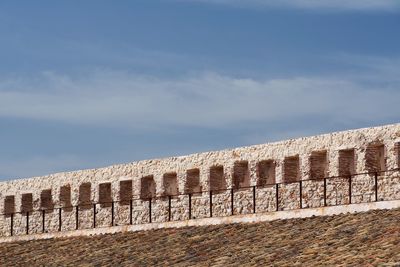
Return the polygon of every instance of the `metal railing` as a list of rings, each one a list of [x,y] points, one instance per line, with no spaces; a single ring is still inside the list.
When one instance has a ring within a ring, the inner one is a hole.
[[[92,228],[97,228],[97,216],[98,212],[97,205],[108,206],[111,210],[109,226],[103,227],[115,226],[115,204],[124,202],[123,206],[129,206],[129,225],[151,223],[153,222],[153,215],[152,208],[153,202],[157,200],[168,201],[168,210],[167,221],[173,221],[172,200],[177,199],[181,201],[180,197],[187,196],[188,201],[187,205],[188,219],[193,219],[192,200],[193,196],[198,195],[209,197],[209,209],[208,217],[213,217],[213,197],[222,193],[229,193],[230,201],[230,216],[235,215],[235,192],[248,190],[252,195],[252,213],[256,213],[257,201],[257,190],[268,188],[274,190],[275,204],[275,210],[278,211],[284,208],[280,203],[282,198],[280,189],[289,185],[298,185],[298,206],[300,209],[309,208],[304,206],[303,190],[305,182],[322,182],[323,190],[323,206],[336,206],[344,204],[337,204],[337,195],[336,198],[336,204],[328,204],[328,183],[339,179],[343,182],[347,183],[347,194],[340,199],[347,199],[347,204],[352,204],[352,197],[360,196],[353,193],[353,181],[357,176],[368,175],[373,179],[373,192],[363,194],[369,194],[373,195],[373,200],[368,202],[384,201],[386,199],[379,199],[379,180],[398,179],[400,184],[400,176],[385,176],[381,174],[393,173],[400,170],[399,168],[376,172],[367,172],[344,176],[334,176],[316,179],[301,180],[299,181],[278,183],[236,188],[227,188],[215,190],[193,192],[182,194],[157,196],[145,199],[141,198],[131,198],[118,201],[89,203],[67,206],[63,206],[33,211],[6,213],[0,214],[10,220],[10,236],[13,236],[15,232],[15,216],[18,214],[25,215],[25,233],[30,234],[30,217],[35,212],[41,213],[41,232],[46,233],[46,222],[47,214],[58,212],[58,231],[62,231],[63,221],[63,210],[70,213],[75,212],[75,230],[80,229],[80,211],[93,209]],[[143,203],[148,203],[148,220],[143,222],[134,223],[133,216],[134,201],[140,201]],[[400,197],[396,200],[400,200]]]

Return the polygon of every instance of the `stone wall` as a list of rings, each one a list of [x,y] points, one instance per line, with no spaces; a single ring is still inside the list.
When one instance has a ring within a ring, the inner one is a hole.
[[[399,167],[400,124],[348,131],[246,147],[161,159],[143,161],[97,169],[61,173],[40,177],[8,181],[0,183],[0,229],[0,236],[9,236],[12,222],[13,235],[21,235],[42,232],[44,227],[45,232],[61,231],[99,227],[114,225],[138,224],[150,222],[162,222],[170,220],[181,220],[232,215],[283,210],[375,201],[376,194],[375,183],[377,183],[378,200],[400,199],[400,184],[399,171],[391,171]]]

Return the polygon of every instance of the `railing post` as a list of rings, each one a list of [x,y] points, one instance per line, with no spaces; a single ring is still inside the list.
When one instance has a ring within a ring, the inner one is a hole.
[[[189,196],[189,220],[192,219],[192,195],[190,192],[188,196]]]
[[[256,213],[256,186],[253,186],[252,190],[253,192],[253,213]]]
[[[149,198],[149,223],[153,222],[152,221],[152,200],[153,199]]]
[[[277,188],[275,188],[276,190],[276,211],[279,211],[279,184],[277,183],[275,187]]]
[[[114,216],[115,218],[114,213],[114,201],[112,201],[111,204],[111,226],[114,226]]]
[[[212,199],[212,190],[210,190],[210,194],[209,195],[210,199],[209,203],[210,201],[210,208],[209,206],[210,210],[210,217],[214,216],[213,215],[212,210],[212,204],[213,206]]]
[[[14,213],[11,213],[11,224],[10,235],[13,236],[14,221]]]
[[[29,232],[29,211],[27,211],[26,214],[26,233],[28,236]]]
[[[46,232],[45,231],[45,211],[43,208],[42,213],[42,233]]]
[[[59,226],[58,231],[61,231],[62,227],[62,208],[59,208]]]
[[[328,179],[324,178],[324,206],[327,206],[327,198],[326,200],[327,196],[327,180]]]
[[[129,210],[130,208],[130,225],[134,224],[133,223],[133,215],[132,217],[133,213],[132,215],[133,211],[132,213],[133,208],[133,204],[132,201],[133,203],[132,199],[130,199],[130,203],[129,206],[130,204]]]
[[[353,203],[352,202],[352,177],[350,174],[349,179],[349,204]]]
[[[231,215],[234,215],[234,189],[232,186],[231,191]]]
[[[378,201],[378,172],[375,172],[375,201]]]
[[[76,222],[76,230],[80,229],[79,228],[79,207],[77,204],[76,208],[76,212],[75,216]]]
[[[94,203],[93,206],[93,228],[96,228],[96,203]]]
[[[171,200],[172,198],[169,194],[168,199],[168,221],[171,221],[171,216],[172,218],[171,213]]]
[[[302,202],[302,180],[300,180],[299,183],[299,199],[300,209],[302,209],[302,205],[303,207]]]

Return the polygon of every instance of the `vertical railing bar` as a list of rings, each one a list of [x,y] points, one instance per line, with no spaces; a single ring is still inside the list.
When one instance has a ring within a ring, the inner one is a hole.
[[[152,223],[152,200],[153,199],[149,198],[149,223]]]
[[[299,200],[300,208],[301,210],[303,206],[302,203],[302,188],[303,190],[302,185],[302,180],[300,180],[299,183]]]
[[[189,196],[189,220],[192,219],[192,195],[190,192],[188,196]]]
[[[172,198],[169,194],[168,199],[168,221],[171,221],[171,216],[172,218],[171,213],[171,198]]]
[[[232,186],[231,191],[231,215],[234,215],[234,189]]]
[[[256,186],[253,186],[253,191],[252,189],[253,193],[253,213],[256,213]]]
[[[375,172],[375,200],[377,203],[378,199],[378,172]]]
[[[93,206],[93,228],[96,228],[96,212],[97,214],[96,207],[96,203],[94,203]]]
[[[45,211],[43,208],[42,213],[42,233],[46,232],[45,231]]]
[[[326,200],[327,196],[327,180],[328,179],[324,178],[324,206],[327,206],[327,198]]]
[[[14,221],[14,213],[11,213],[11,224],[10,235],[13,236]]]
[[[279,185],[277,182],[276,187],[276,195],[275,193],[276,197],[276,211],[279,211]]]
[[[352,202],[352,177],[350,174],[349,179],[349,204],[353,203]]]
[[[210,194],[209,195],[210,199],[209,203],[210,201],[210,217],[214,216],[213,215],[212,210],[212,204],[213,206],[212,199],[212,190],[210,190]]]
[[[79,205],[77,205],[76,208],[76,212],[75,216],[76,218],[75,217],[76,221],[76,230],[80,229],[79,228]]]
[[[131,202],[133,202],[131,198],[130,201],[130,225],[134,224],[133,223],[133,213],[132,215],[133,211],[132,213],[133,206],[133,203]]]
[[[59,208],[59,227],[58,231],[61,231],[62,229],[62,208]]]
[[[114,226],[114,216],[115,218],[114,213],[114,201],[112,201],[111,204],[111,226]]]
[[[26,214],[26,233],[28,236],[29,232],[29,211],[27,211]]]

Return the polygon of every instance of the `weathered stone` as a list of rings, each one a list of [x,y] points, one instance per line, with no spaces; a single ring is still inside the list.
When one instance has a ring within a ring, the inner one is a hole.
[[[0,236],[8,236],[10,232],[10,211],[21,212],[13,215],[13,235],[25,234],[27,221],[29,234],[42,232],[42,208],[55,209],[46,211],[45,231],[58,231],[60,214],[62,218],[61,231],[75,229],[77,217],[79,229],[94,227],[94,215],[96,220],[96,227],[129,224],[131,213],[133,224],[171,220],[189,220],[189,192],[191,196],[191,218],[202,218],[210,216],[210,189],[212,196],[212,216],[227,216],[232,214],[232,203],[234,214],[245,214],[254,212],[253,190],[255,190],[256,212],[293,209],[375,201],[375,173],[355,175],[359,173],[391,170],[399,168],[400,123],[386,126],[340,132],[259,145],[162,159],[146,160],[103,168],[54,174],[40,177],[1,182],[0,187],[0,215]],[[400,179],[398,170],[378,173],[378,200],[400,199]],[[112,208],[108,205],[92,205],[102,200],[114,200],[114,219],[111,218]],[[339,176],[339,177],[323,180],[325,176]],[[286,182],[294,183],[274,185],[269,184]],[[101,184],[105,186],[102,194],[99,189]],[[168,206],[171,194],[171,215]],[[278,189],[278,208],[276,198],[276,189]],[[111,197],[107,185],[111,184]],[[80,204],[79,210],[71,207]],[[300,193],[300,180],[303,186]],[[232,201],[231,188],[234,188]]]

